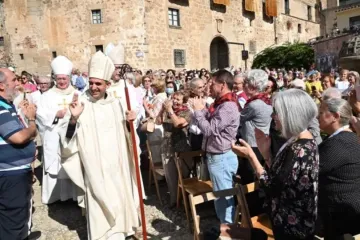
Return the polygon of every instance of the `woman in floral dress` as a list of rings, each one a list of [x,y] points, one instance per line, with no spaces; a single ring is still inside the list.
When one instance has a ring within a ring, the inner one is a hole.
[[[319,161],[317,144],[312,135],[307,129],[309,124],[317,115],[317,109],[316,105],[309,95],[303,91],[298,89],[290,89],[275,95],[273,99],[273,117],[277,128],[287,140],[279,151],[276,156],[270,156],[270,137],[266,135],[258,129],[255,130],[256,139],[259,149],[266,162],[265,167],[262,166],[250,146],[245,141],[240,140],[241,145],[233,145],[233,151],[239,155],[248,158],[260,181],[260,190],[263,190],[265,194],[265,208],[270,218],[272,224],[274,236],[276,240],[284,240],[313,239],[317,214],[318,184]]]

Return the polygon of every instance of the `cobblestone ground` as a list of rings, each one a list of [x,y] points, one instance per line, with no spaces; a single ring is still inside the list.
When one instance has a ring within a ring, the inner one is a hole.
[[[34,202],[33,225],[32,231],[41,233],[40,240],[70,240],[87,239],[86,226],[86,218],[82,217],[81,210],[73,201],[63,202],[59,202],[45,206],[41,202],[41,187],[40,183],[41,179],[38,179],[34,185]],[[145,202],[145,208],[147,224],[147,231],[150,239],[168,239],[175,240],[192,239],[193,236],[187,227],[186,221],[186,217],[183,206],[178,209],[174,208],[170,208],[167,202],[168,198],[166,191],[167,187],[164,181],[160,181],[161,194],[164,204],[161,206],[155,194],[155,186],[152,186],[150,193],[147,188],[148,199]],[[198,213],[201,217],[201,228],[207,228],[216,224],[215,212],[212,202],[201,205],[198,209]],[[40,178],[42,170],[40,165],[36,169],[36,175]]]

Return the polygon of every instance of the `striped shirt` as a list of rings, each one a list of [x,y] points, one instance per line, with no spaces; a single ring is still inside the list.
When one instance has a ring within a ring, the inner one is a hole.
[[[29,141],[28,143],[21,145],[15,145],[8,142],[8,139],[14,134],[24,129],[24,126],[20,120],[15,109],[14,105],[7,102],[4,98],[0,97],[0,163],[0,177],[9,175],[13,175],[23,173],[31,170],[31,163],[34,158],[36,149],[34,141]]]

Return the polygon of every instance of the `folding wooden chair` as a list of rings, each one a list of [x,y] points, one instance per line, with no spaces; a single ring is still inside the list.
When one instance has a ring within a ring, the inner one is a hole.
[[[246,200],[243,186],[237,184],[234,188],[208,193],[202,195],[194,196],[189,195],[189,197],[194,204],[194,206],[205,201],[209,201],[221,197],[233,196],[236,195],[238,202],[238,207],[237,207],[234,219],[235,224],[229,227],[229,234],[231,234],[231,229],[238,227],[245,229],[252,229],[252,224],[251,219],[248,207]],[[196,215],[196,211],[192,211],[193,215],[194,223],[194,240],[200,240],[202,235],[200,229],[200,216]],[[241,212],[241,222],[239,226],[238,225],[239,215]],[[244,236],[246,235],[248,231],[244,231]],[[241,238],[245,240],[248,238]]]
[[[148,186],[149,192],[151,187],[152,181],[152,177],[153,177],[155,185],[157,196],[159,200],[161,205],[162,205],[161,195],[160,194],[159,189],[157,175],[164,177],[165,176],[165,172],[162,165],[162,162],[156,163],[153,162],[152,156],[149,143],[150,142],[146,141],[147,151],[148,151],[149,163],[149,184]]]
[[[262,230],[268,235],[268,239],[274,239],[270,220],[266,214],[262,214],[258,216],[251,216],[249,212],[245,195],[254,191],[259,188],[259,184],[257,181],[246,185],[241,185],[241,180],[234,178],[235,183],[236,181],[236,186],[240,185],[243,190],[243,197],[244,199],[242,200],[243,204],[246,204],[245,209],[241,209],[241,216],[243,219],[243,212],[247,210],[248,216],[245,217],[248,218],[252,219],[249,225],[252,228],[257,228]],[[238,208],[236,210],[235,221],[233,222],[238,223],[239,221],[239,207],[242,208],[242,206],[238,204]],[[240,204],[240,201],[238,197],[238,201]]]
[[[195,177],[185,179],[183,178],[182,167],[183,161],[188,162],[192,162],[194,157],[202,157],[205,153],[202,151],[193,151],[190,152],[175,153],[175,161],[178,173],[178,178],[177,201],[177,207],[181,206],[180,205],[180,198],[182,197],[184,203],[188,226],[191,231],[190,223],[190,219],[188,209],[188,204],[187,200],[189,199],[191,210],[193,213],[193,221],[196,222],[196,212],[195,205],[196,205],[205,201],[195,201],[193,197],[195,196],[202,195],[213,192],[211,181],[202,181]],[[189,198],[185,197],[188,192]],[[181,195],[180,193],[181,190]]]

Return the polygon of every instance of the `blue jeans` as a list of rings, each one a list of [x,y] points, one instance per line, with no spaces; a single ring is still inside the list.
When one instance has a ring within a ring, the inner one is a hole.
[[[213,190],[216,191],[228,189],[233,188],[233,176],[236,174],[238,166],[238,160],[236,155],[231,151],[225,152],[227,153],[213,155],[208,153],[207,156],[207,163],[211,181],[213,185]],[[226,197],[221,197],[215,200],[215,209],[218,217],[221,223],[233,223],[235,212],[235,205],[233,196]]]

